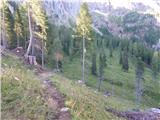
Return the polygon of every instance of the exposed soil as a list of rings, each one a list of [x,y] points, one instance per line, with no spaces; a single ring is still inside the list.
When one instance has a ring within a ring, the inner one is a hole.
[[[22,47],[18,47],[16,48],[11,50],[11,52],[15,54],[20,57],[23,56],[24,56],[25,52],[25,51]]]
[[[46,114],[47,120],[71,120],[71,115],[69,109],[65,107],[64,103],[65,99],[65,97],[57,90],[55,85],[49,80],[49,77],[53,75],[55,73],[45,71],[45,72],[39,74],[39,78],[42,80],[44,89],[45,89],[45,96],[44,96],[46,100],[48,106],[51,111],[53,111],[52,113],[48,113],[47,116]]]
[[[106,111],[110,112],[115,115],[119,117],[122,117],[128,120],[160,120],[160,114],[159,113],[155,113],[150,111],[145,111],[143,112],[139,111],[140,112],[134,111],[125,111],[123,112],[112,109],[106,109]]]

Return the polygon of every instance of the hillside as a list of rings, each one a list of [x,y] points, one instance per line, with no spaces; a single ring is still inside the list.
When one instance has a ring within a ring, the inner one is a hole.
[[[135,77],[135,68],[134,64],[130,61],[130,68],[128,72],[124,72],[119,64],[119,58],[118,60],[119,55],[116,49],[114,52],[112,58],[109,57],[109,49],[107,52],[107,66],[105,70],[104,77],[104,81],[103,81],[101,89],[103,93],[108,92],[114,96],[118,96],[118,97],[132,101],[134,103],[136,98],[135,96],[135,92],[136,88],[135,86],[136,82]],[[146,68],[144,75],[143,92],[142,102],[142,106],[155,107],[159,105],[160,103],[160,84],[158,80],[160,80],[160,75],[158,75],[157,81],[153,81],[151,69]],[[81,78],[81,71],[80,58],[73,58],[73,60],[72,61],[68,60],[64,61],[64,70],[61,74],[68,78],[73,80],[74,81],[80,80]],[[95,89],[95,90],[98,89],[98,83],[99,83],[98,79],[89,72],[89,71],[91,67],[91,63],[87,63],[86,69],[85,74],[86,72],[85,80],[86,78],[86,84],[91,87]]]
[[[48,77],[54,73],[47,73],[46,71],[40,72],[38,69],[27,64],[23,64],[26,62],[23,59],[10,52],[6,51],[2,56],[2,77],[1,75],[2,81],[1,83],[2,87],[1,91],[2,93],[2,110],[1,108],[2,114],[2,119],[5,120],[9,120],[16,119],[24,120],[28,119],[35,120],[46,120],[44,119],[51,120],[55,119],[58,120],[70,120],[71,115],[70,114],[68,110],[62,110],[65,108],[64,103],[64,99],[60,92],[49,82],[48,81]]]
[[[33,72],[33,71],[27,68],[27,66],[22,64],[22,60],[21,62],[15,55],[12,55],[13,57],[7,55],[3,55],[2,58],[2,65],[1,72],[2,70],[1,83],[1,89],[2,99],[1,103],[2,107],[1,109],[2,113],[2,118],[3,120],[8,119],[6,120],[17,119],[22,119],[20,120],[27,119],[37,119],[41,120],[45,118],[46,111],[48,111],[48,109],[45,104],[44,99],[42,96],[42,95],[44,92],[40,82]]]
[[[111,1],[95,0],[95,2],[88,0],[67,0],[19,0],[15,1],[9,0],[0,1],[1,18],[0,27],[1,42],[0,46],[1,58],[1,82],[2,104],[1,111],[3,120],[94,120],[160,120],[160,31],[159,10],[160,5],[158,0],[143,0],[135,2],[129,0],[117,1]]]
[[[28,65],[24,65],[22,61],[14,54],[9,52],[10,53],[2,56],[2,114],[2,119],[34,119],[43,120],[47,117],[49,120],[53,118],[54,115],[56,115],[49,106],[46,106],[47,103],[44,97],[46,93],[46,87],[45,90],[41,81],[44,75],[40,73],[41,78],[35,74],[33,67],[30,68]],[[130,111],[135,109],[136,107],[133,100],[127,100],[123,97],[121,95],[117,96],[118,95],[118,91],[122,92],[122,90],[115,85],[115,95],[108,96],[104,96],[103,93],[96,91],[92,88],[79,83],[77,81],[73,81],[66,78],[61,75],[54,73],[50,73],[50,79],[52,83],[63,93],[66,99],[64,104],[70,109],[73,119],[78,120],[104,120],[108,119],[118,120],[122,119],[106,111],[106,109],[112,109],[120,111]],[[86,82],[90,87],[95,81],[95,79],[88,79],[91,80]],[[149,108],[147,101],[145,106],[145,104],[140,108],[144,109]],[[112,85],[105,83],[108,89],[112,87]],[[129,88],[125,88],[125,92],[133,90]],[[46,112],[51,112],[48,116],[46,116]],[[124,97],[125,95],[128,93],[124,93]],[[64,75],[66,72],[64,70]],[[78,76],[78,71],[77,74]],[[68,119],[63,119],[66,120]]]
[[[33,68],[29,68],[29,66],[27,65],[23,65],[23,62],[17,57],[13,53],[9,53],[9,54],[2,56],[2,112],[2,119],[34,119],[43,120],[47,118],[45,117],[48,117],[48,120],[52,120],[56,114],[50,107],[46,105],[47,103],[44,97],[46,93],[40,78],[36,75]],[[88,120],[92,118],[96,120],[97,119],[101,118],[101,120],[106,119],[104,118],[113,119],[118,119],[117,117],[111,114],[106,112],[105,109],[106,106],[111,107],[117,108],[125,110],[129,106],[133,106],[127,101],[123,106],[116,98],[112,97],[106,99],[101,93],[96,93],[91,89],[85,86],[79,85],[68,80],[61,76],[54,73],[52,73],[53,75],[54,76],[50,78],[54,81],[53,82],[61,91],[63,93],[68,96],[65,102],[65,103],[70,109],[73,116],[73,119],[78,119],[83,120],[88,119]],[[87,110],[83,111],[85,105],[87,109],[89,109]],[[48,115],[50,116],[46,116],[47,112],[51,112]],[[98,112],[100,113],[94,116],[93,115]],[[63,82],[60,87],[60,82]],[[103,103],[103,105],[101,101],[105,101]],[[114,101],[118,102],[116,103],[116,105]],[[76,93],[79,92],[79,94]],[[85,98],[83,97],[86,96]]]

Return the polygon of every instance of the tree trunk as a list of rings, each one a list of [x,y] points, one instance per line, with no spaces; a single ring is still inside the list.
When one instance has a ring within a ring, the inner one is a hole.
[[[44,68],[44,41],[42,39],[42,68]]]
[[[143,71],[140,64],[138,64],[136,68],[136,87],[135,85],[136,89],[136,99],[137,109],[139,109],[142,97],[143,85],[143,80],[142,82],[143,78]]]
[[[99,72],[98,76],[99,80],[98,87],[98,91],[100,91],[102,79],[103,72],[103,68],[102,63],[103,65],[102,60],[102,54],[100,52],[99,59]]]
[[[17,36],[17,47],[21,46],[20,45],[19,36]]]
[[[137,75],[136,82],[136,100],[137,108],[139,108],[141,96],[140,91],[141,93],[141,88],[140,81],[141,83],[140,76],[141,75]]]
[[[32,46],[33,40],[32,30],[31,21],[30,9],[28,5],[28,14],[29,26],[30,38],[29,43],[25,56],[28,56]]]
[[[99,76],[99,81],[98,90],[100,93],[100,91],[102,80],[101,76]]]
[[[57,71],[59,71],[58,59],[56,62]]]
[[[85,39],[83,34],[83,47],[82,60],[82,80],[85,84],[84,74],[85,68]],[[83,32],[84,32],[84,31],[83,30]]]
[[[34,42],[35,42],[33,38],[32,40],[32,45],[31,49],[32,47],[31,52],[32,56],[36,55],[34,53]]]
[[[97,71],[96,58],[96,54],[95,51],[92,55],[92,66],[91,70],[93,75],[97,75]]]

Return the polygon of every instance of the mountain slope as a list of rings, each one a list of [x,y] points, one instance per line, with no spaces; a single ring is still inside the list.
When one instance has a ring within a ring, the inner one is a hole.
[[[160,27],[160,23],[159,23],[157,18],[153,13],[155,12],[151,12],[153,8],[153,6],[148,6],[140,2],[139,3],[135,2],[131,3],[132,9],[130,9],[123,7],[117,8],[113,8],[113,6],[109,6],[108,2],[100,3],[102,2],[88,2],[88,6],[90,11],[91,16],[92,14],[93,24],[94,28],[99,29],[103,28],[109,31],[113,36],[117,36],[124,39],[137,40],[142,41],[152,46],[153,44],[157,44],[158,40],[160,36],[160,30],[159,32]],[[70,27],[74,24],[75,24],[76,18],[78,14],[81,3],[80,1],[73,1],[75,2],[70,1],[70,2],[58,0],[58,1],[52,0],[54,1],[45,1],[42,3],[43,7],[47,14],[51,23],[54,23],[58,25],[62,24],[63,25]],[[155,33],[154,37],[151,35]],[[149,41],[153,38],[152,42]]]
[[[35,69],[37,71],[34,67],[30,68],[31,66],[26,65],[17,57],[13,54],[7,51],[3,56],[2,59],[2,72],[3,70],[2,79],[2,119],[8,119],[6,120],[16,119],[25,120],[29,119],[36,120],[54,120],[52,119],[61,120],[71,120],[71,116],[69,111],[63,110],[64,108],[64,98],[61,94],[50,81],[48,81],[50,75],[54,73],[50,73],[44,72],[37,76],[35,73]]]
[[[39,78],[36,74],[35,76],[33,69],[29,70],[27,66],[13,54],[9,53],[9,55],[2,56],[2,69],[3,73],[2,78],[2,119],[22,119],[20,120],[27,119],[35,119],[42,120],[46,119],[47,116],[49,120],[55,116],[57,111],[53,111],[53,109],[51,109],[45,104],[48,104],[44,97],[45,96],[50,95],[45,92],[48,88],[44,87],[40,81],[40,79],[43,79],[44,74]],[[69,107],[73,117],[73,119],[80,120],[102,120],[111,119],[116,120],[123,119],[105,111],[106,107],[121,110],[127,110],[129,106],[129,108],[133,108],[134,104],[130,101],[124,100],[123,104],[121,103],[122,99],[114,97],[105,97],[100,93],[96,92],[92,89],[82,85],[69,80],[61,76],[62,75],[52,74],[54,75],[50,78],[52,81],[67,98],[65,103],[67,107]],[[67,120],[65,119],[59,119],[62,120]]]
[[[36,119],[43,120],[45,119],[45,115],[47,111],[49,112],[45,104],[44,99],[42,96],[44,93],[43,89],[40,82],[31,70],[27,69],[26,67],[15,55],[11,54],[10,55],[12,56],[9,56],[5,54],[6,55],[2,55],[2,66],[1,70],[2,70],[1,82],[1,86],[2,86],[1,90],[2,98],[1,96],[2,102],[1,101],[2,109],[1,108],[2,115],[2,119],[10,120],[13,119],[19,119],[23,120],[28,119]]]
[[[107,67],[105,68],[104,77],[104,81],[102,81],[101,91],[104,93],[108,92],[112,95],[124,99],[131,101],[134,103],[136,99],[135,92],[136,88],[135,86],[136,82],[135,75],[135,65],[132,59],[129,59],[129,71],[125,73],[122,69],[122,67],[119,63],[119,52],[117,48],[113,53],[113,57],[109,57],[109,50],[106,50],[107,60]],[[141,105],[147,107],[145,106],[154,107],[158,107],[160,103],[159,99],[160,93],[160,75],[157,76],[157,80],[153,80],[152,75],[152,71],[148,68],[146,68],[144,73],[143,80],[143,92],[142,101]],[[65,58],[63,65],[63,71],[62,75],[74,81],[81,80],[81,57],[77,57],[72,59],[72,61],[70,61],[70,59]],[[91,67],[91,61],[90,63],[88,58],[86,61],[85,73],[85,77],[86,83],[89,87],[96,89],[98,88],[98,84],[99,80],[97,76],[93,76],[90,71]],[[133,107],[136,108],[136,106]],[[133,108],[128,108],[131,109]]]

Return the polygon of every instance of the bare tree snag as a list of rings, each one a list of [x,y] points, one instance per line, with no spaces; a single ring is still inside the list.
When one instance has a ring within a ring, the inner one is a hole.
[[[25,56],[26,59],[27,57],[28,56],[32,46],[33,40],[32,28],[31,21],[30,8],[29,4],[28,6],[28,18],[29,26],[30,38],[29,43]]]

